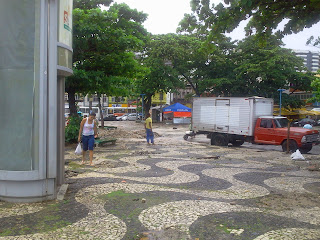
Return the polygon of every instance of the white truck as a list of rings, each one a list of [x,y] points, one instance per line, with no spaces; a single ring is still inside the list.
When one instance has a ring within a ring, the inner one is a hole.
[[[192,121],[191,130],[188,136],[194,136],[197,134],[206,134],[211,140],[211,145],[226,146],[230,143],[236,146],[242,145],[245,141],[253,143],[261,144],[282,145],[284,152],[289,144],[290,151],[294,151],[299,148],[304,153],[310,151],[313,145],[318,144],[319,140],[319,131],[301,128],[291,127],[289,135],[289,143],[287,143],[288,139],[288,119],[280,116],[273,116],[273,99],[257,97],[198,97],[193,99]],[[189,137],[184,136],[185,140]]]

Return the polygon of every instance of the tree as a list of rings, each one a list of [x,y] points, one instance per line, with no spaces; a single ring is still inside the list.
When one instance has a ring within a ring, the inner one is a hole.
[[[313,81],[311,84],[311,86],[313,90],[313,97],[307,101],[310,102],[320,102],[320,76],[319,78],[320,71],[318,71],[318,75],[317,76]]]
[[[187,14],[181,24],[180,32],[183,30],[191,32],[205,32],[210,30],[212,35],[216,36],[220,33],[232,32],[237,27],[241,21],[250,19],[245,29],[247,34],[257,33],[261,37],[263,38],[264,34],[270,35],[279,25],[285,18],[287,21],[284,26],[284,28],[277,31],[277,36],[280,37],[287,34],[297,33],[305,28],[308,28],[320,21],[320,2],[317,0],[292,0],[288,1],[278,0],[224,0],[225,5],[221,3],[216,6],[214,4],[210,5],[210,0],[191,0],[191,3],[193,14]]]
[[[198,90],[197,95],[207,94],[216,96],[221,95],[223,96],[230,95],[230,91],[233,87],[235,83],[236,77],[234,70],[236,66],[235,61],[236,52],[235,51],[236,47],[235,42],[231,42],[229,38],[224,37],[216,40],[215,42],[209,43],[202,42],[201,54],[199,56],[195,56],[195,61],[191,64],[189,73],[192,80],[196,83]]]
[[[273,36],[269,38],[266,44],[258,42],[258,36],[254,35],[246,38],[238,43],[237,50],[239,54],[237,58],[237,66],[235,70],[237,78],[237,83],[231,91],[233,95],[242,96],[255,96],[270,97],[278,101],[278,89],[286,89],[291,88],[292,92],[290,95],[297,90],[301,90],[305,91],[310,90],[310,85],[314,75],[309,72],[301,72],[307,70],[303,65],[303,60],[295,55],[291,50],[282,48],[280,47],[282,43],[280,40]],[[288,96],[283,100],[283,105],[298,105],[298,102]]]
[[[233,73],[234,65],[232,59],[232,55],[235,45],[229,41],[231,39],[225,38],[224,40],[210,46],[204,43],[202,39],[196,36],[188,35],[167,34],[163,35],[154,36],[153,41],[154,46],[152,47],[153,59],[157,59],[161,62],[166,64],[166,71],[170,71],[171,77],[175,76],[174,79],[179,80],[184,87],[187,84],[191,86],[198,97],[205,92],[209,92],[213,93],[222,91],[235,77]],[[155,66],[160,66],[158,62]],[[146,55],[149,55],[147,51]]]
[[[182,82],[180,81],[178,72],[170,65],[170,60],[173,48],[167,40],[170,38],[171,34],[166,35],[158,35],[152,36],[151,40],[146,47],[142,53],[141,58],[142,64],[147,67],[148,67],[149,71],[144,77],[138,78],[136,80],[136,93],[139,95],[144,93],[144,112],[149,112],[151,105],[151,99],[153,95],[157,92],[166,92],[173,91],[174,89],[183,87]]]
[[[320,37],[316,38],[313,36],[312,36],[308,39],[307,44],[308,45],[310,45],[320,48]]]
[[[73,3],[73,8],[76,9],[76,8],[83,9],[90,9],[99,8],[101,5],[108,6],[114,1],[112,0],[74,0]]]
[[[126,96],[132,88],[132,79],[144,73],[145,68],[139,64],[134,53],[140,50],[148,39],[148,35],[142,24],[146,18],[146,14],[130,9],[126,4],[114,4],[106,12],[98,8],[92,9],[73,9],[73,42],[74,52],[73,56],[74,68],[74,75],[68,78],[66,82],[66,90],[69,95],[70,113],[76,114],[74,103],[72,99],[74,93],[80,92],[85,94],[90,93],[105,94],[119,96]],[[94,1],[95,4],[100,1]]]

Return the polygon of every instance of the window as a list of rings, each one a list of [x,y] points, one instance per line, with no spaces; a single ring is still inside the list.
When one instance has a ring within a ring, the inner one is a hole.
[[[0,96],[0,101],[3,111],[7,114],[1,114],[0,118],[3,125],[0,129],[2,138],[0,140],[0,169],[8,171],[29,171],[38,169],[39,165],[40,146],[39,142],[40,134],[39,119],[43,103],[41,100],[40,92],[45,90],[41,88],[42,74],[40,74],[40,53],[42,49],[40,47],[40,20],[41,12],[40,7],[44,1],[36,0],[31,1],[1,1],[0,16],[1,29],[0,40],[0,76],[1,81]],[[15,113],[19,113],[17,117],[11,117]]]
[[[96,95],[94,96],[93,97],[93,101],[98,102],[99,101],[99,97]]]
[[[275,122],[276,128],[284,128],[288,126],[288,122],[289,122],[287,118],[278,118],[280,119],[275,119]]]
[[[262,119],[260,123],[260,127],[265,128],[273,128],[273,124],[272,119]]]

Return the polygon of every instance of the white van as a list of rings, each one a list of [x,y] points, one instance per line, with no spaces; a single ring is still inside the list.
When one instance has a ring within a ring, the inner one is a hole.
[[[79,111],[82,112],[83,117],[88,117],[90,112],[89,107],[79,107]],[[100,110],[98,107],[92,107],[92,111],[96,114],[96,119],[99,120],[100,120],[101,115]]]

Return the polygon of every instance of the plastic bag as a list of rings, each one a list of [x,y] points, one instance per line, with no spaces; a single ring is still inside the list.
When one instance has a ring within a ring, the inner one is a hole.
[[[298,148],[294,153],[291,154],[292,161],[293,160],[305,160],[305,159],[301,153],[300,152]]]
[[[82,154],[82,150],[81,143],[78,143],[77,147],[75,151],[75,154],[79,155]]]

